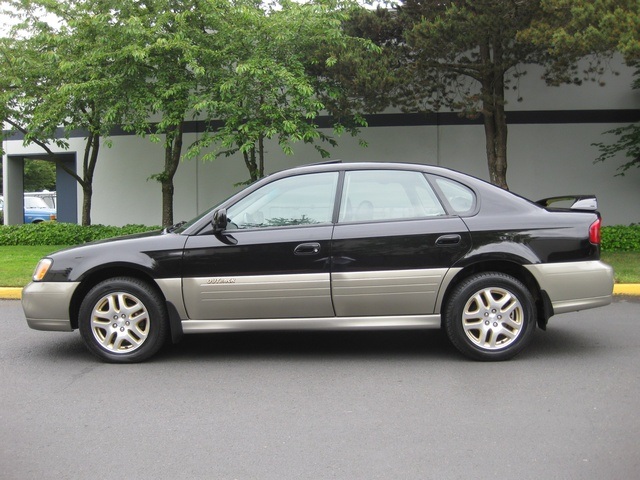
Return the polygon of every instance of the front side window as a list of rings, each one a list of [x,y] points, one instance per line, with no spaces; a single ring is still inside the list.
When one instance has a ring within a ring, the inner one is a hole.
[[[445,211],[436,196],[423,174],[419,172],[383,170],[373,170],[371,171],[356,171],[346,172],[340,210],[339,222],[378,221],[432,217],[445,215]]]
[[[321,173],[295,176],[274,181],[253,192],[228,209],[227,214],[230,228],[243,229],[322,224],[331,223],[339,174],[335,172]]]

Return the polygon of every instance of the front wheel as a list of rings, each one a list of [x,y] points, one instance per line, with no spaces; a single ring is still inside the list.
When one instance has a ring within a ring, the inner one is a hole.
[[[535,329],[536,319],[535,303],[531,294],[525,285],[512,276],[497,272],[488,272],[474,275],[466,279],[456,287],[450,296],[444,310],[444,326],[450,340],[459,351],[472,359],[497,361],[510,359],[524,349],[531,340]]]
[[[102,360],[114,363],[130,363],[143,361],[155,354],[166,341],[168,334],[168,318],[164,301],[158,292],[146,283],[134,278],[120,277],[105,280],[91,289],[82,302],[79,312],[79,330],[84,341],[91,352]]]

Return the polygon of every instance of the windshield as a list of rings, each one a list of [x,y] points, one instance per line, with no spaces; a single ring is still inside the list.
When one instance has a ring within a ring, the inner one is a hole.
[[[24,197],[24,204],[25,208],[40,209],[48,209],[50,208],[42,198],[36,197]]]

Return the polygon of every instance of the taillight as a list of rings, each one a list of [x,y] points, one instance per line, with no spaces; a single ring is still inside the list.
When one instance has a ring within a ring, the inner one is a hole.
[[[589,239],[590,243],[597,245],[601,244],[601,225],[602,221],[599,217],[595,222],[592,223],[589,229]]]

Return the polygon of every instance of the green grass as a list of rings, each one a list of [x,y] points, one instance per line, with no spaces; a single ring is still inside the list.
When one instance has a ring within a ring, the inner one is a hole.
[[[603,252],[601,256],[602,260],[610,265],[614,268],[616,283],[640,283],[640,252]]]
[[[0,287],[22,287],[29,283],[36,265],[39,259],[57,250],[64,248],[64,246],[0,246]]]
[[[54,251],[64,248],[64,246],[0,246],[0,287],[22,287],[29,283],[34,269],[39,259]],[[640,252],[605,252],[601,255],[603,261],[613,266],[617,283],[640,283]]]

